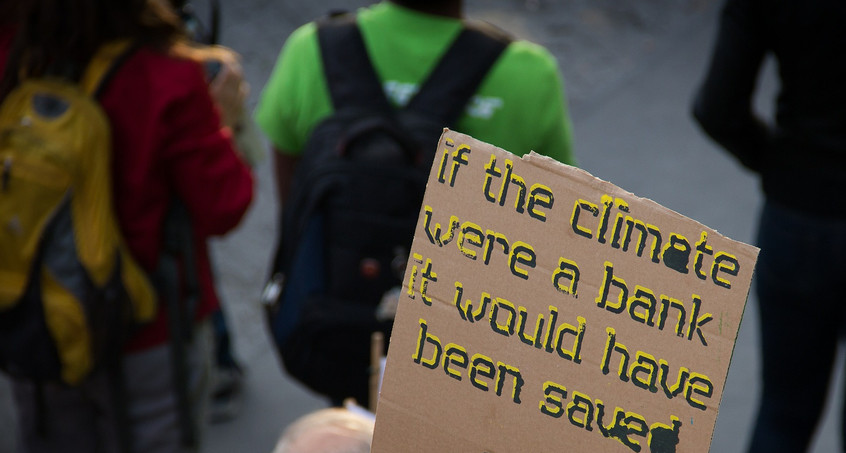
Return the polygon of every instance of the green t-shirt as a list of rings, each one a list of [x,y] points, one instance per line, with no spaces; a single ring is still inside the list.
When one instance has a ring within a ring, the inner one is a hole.
[[[567,164],[575,164],[572,148],[571,125],[565,101],[560,74],[554,57],[543,47],[526,41],[514,41],[505,51],[489,72],[453,129],[520,155],[533,150]],[[460,31],[460,20],[422,14],[386,1],[358,11],[358,22],[372,62],[390,100],[399,107],[408,101]],[[255,114],[256,121],[273,145],[282,152],[294,155],[300,154],[313,127],[333,111],[323,71],[314,23],[309,23],[296,30],[285,43],[272,73],[262,93]]]

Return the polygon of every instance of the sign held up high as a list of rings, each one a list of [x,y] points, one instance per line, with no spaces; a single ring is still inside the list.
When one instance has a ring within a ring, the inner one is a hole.
[[[448,129],[441,138],[417,226],[391,341],[377,412],[373,452],[432,451],[493,452],[597,451],[612,452],[708,452],[759,249],[727,238],[697,222],[574,168],[533,153],[522,158]]]

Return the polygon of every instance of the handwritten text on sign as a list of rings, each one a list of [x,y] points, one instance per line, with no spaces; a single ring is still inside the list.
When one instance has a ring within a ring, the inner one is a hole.
[[[578,442],[588,451],[672,452],[683,445],[682,451],[707,451],[756,256],[756,249],[727,239],[701,225],[577,170],[535,155],[524,160],[455,132],[447,132],[440,143],[420,216],[392,341],[382,399],[402,406],[412,384],[418,391],[431,390],[432,412],[452,406],[461,409],[460,400],[487,402],[496,408],[511,407],[497,412],[499,425],[511,422],[540,426],[556,419],[565,422],[539,434]],[[493,425],[477,422],[477,428],[458,431],[493,450],[537,442],[485,431]],[[446,422],[440,429],[447,434],[458,426]]]

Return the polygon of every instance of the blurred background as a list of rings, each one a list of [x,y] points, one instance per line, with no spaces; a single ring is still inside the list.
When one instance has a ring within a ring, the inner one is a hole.
[[[721,2],[709,0],[465,0],[466,16],[491,22],[518,37],[546,46],[556,57],[562,71],[574,129],[575,151],[580,167],[639,196],[646,197],[706,225],[735,240],[750,243],[761,199],[756,178],[745,172],[720,149],[706,139],[690,119],[690,101],[707,65]],[[245,384],[239,415],[231,421],[208,425],[206,453],[270,452],[282,430],[296,418],[326,403],[286,377],[269,342],[258,300],[276,242],[277,209],[269,156],[257,168],[257,198],[243,223],[233,234],[212,244],[218,279],[237,354],[246,367]],[[353,10],[372,2],[348,0],[221,0],[221,43],[241,53],[246,75],[252,87],[249,106],[252,110],[286,37],[298,26],[333,9]],[[753,295],[748,302],[722,400],[711,449],[718,453],[743,452],[748,442],[758,396],[758,369],[757,306]],[[14,452],[14,424],[7,382],[0,378],[0,452]],[[812,452],[829,452],[838,450],[837,403],[830,407]],[[767,94],[777,88],[771,64],[761,83],[759,111],[771,112]],[[208,17],[208,0],[191,0],[200,18]],[[833,402],[842,398],[842,389],[838,387]]]

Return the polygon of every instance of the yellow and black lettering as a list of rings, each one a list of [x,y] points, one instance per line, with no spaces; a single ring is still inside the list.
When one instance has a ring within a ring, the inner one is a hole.
[[[701,231],[699,240],[692,246],[690,241],[682,234],[670,232],[665,245],[663,241],[663,236],[660,228],[630,215],[632,210],[625,200],[604,193],[598,205],[582,198],[575,201],[570,221],[570,225],[574,233],[588,239],[595,239],[600,244],[610,244],[612,248],[627,252],[632,248],[632,241],[636,240],[635,254],[639,257],[643,257],[647,246],[651,241],[651,252],[649,257],[653,263],[663,263],[668,268],[683,274],[692,274],[701,280],[708,280],[706,257],[715,256],[709,271],[714,284],[729,289],[732,282],[725,276],[738,276],[740,268],[740,264],[736,257],[724,251],[716,252],[708,243],[708,232]],[[582,211],[586,211],[599,220],[585,221],[582,217]]]
[[[490,313],[490,324],[493,331],[505,336],[512,336],[515,332],[517,320],[517,312],[513,304],[509,301],[505,299],[497,297]],[[506,321],[504,324],[499,321],[500,315],[499,317],[500,309],[507,313]]]
[[[707,274],[701,271],[704,263],[704,255],[713,255],[713,249],[707,245],[707,240],[708,234],[704,230],[701,234],[700,241],[695,244],[695,249],[696,251],[694,263],[694,272],[696,276],[702,280],[707,280]]]
[[[590,397],[574,390],[572,400],[567,407],[567,413],[570,423],[577,427],[582,428],[588,431],[592,431],[592,426],[595,414],[594,413],[594,407]],[[582,414],[581,418],[576,415],[578,414]]]
[[[503,234],[488,230],[486,232],[486,243],[484,253],[484,265],[489,265],[493,249],[495,244],[500,244],[503,254],[510,254],[510,248],[508,240]]]
[[[485,315],[492,331],[506,337],[516,336],[522,343],[549,353],[555,353],[560,357],[575,363],[581,363],[581,349],[584,341],[587,324],[584,317],[578,316],[575,325],[565,323],[558,325],[558,309],[550,304],[548,318],[544,315],[537,315],[535,323],[531,324],[529,320],[530,316],[527,308],[500,297],[494,297],[489,293],[483,291],[477,304],[470,298],[464,298],[464,289],[461,282],[456,282],[454,299],[453,303],[463,321],[474,323],[481,320]]]
[[[669,374],[669,366],[667,362],[660,359],[659,364],[660,372],[659,379],[661,387],[663,390],[665,395],[669,400],[680,394],[686,385],[690,373],[688,369],[684,367],[680,367],[676,383],[671,388],[667,384],[667,378]]]
[[[471,359],[470,380],[472,385],[477,388],[484,391],[488,391],[489,387],[487,382],[481,380],[480,378],[494,379],[496,375],[496,369],[491,358],[477,352]]]
[[[566,411],[569,424],[592,433],[594,424],[604,438],[615,440],[635,452],[640,452],[643,448],[638,438],[643,438],[651,453],[668,453],[675,452],[675,447],[679,442],[679,435],[682,425],[679,418],[674,415],[670,416],[672,426],[661,423],[648,424],[644,416],[617,406],[612,413],[607,413],[605,403],[599,399],[593,400],[589,395],[576,391],[572,391],[572,400],[565,406],[565,401],[568,397],[568,391],[564,386],[548,380],[543,386],[544,397],[539,403],[539,409],[542,414],[561,419]]]
[[[509,187],[516,186],[517,193],[514,197],[514,204],[515,212],[522,214],[527,211],[532,218],[545,222],[547,214],[537,208],[552,209],[554,197],[550,188],[542,184],[533,184],[530,189],[524,178],[514,173],[514,162],[509,159],[504,159],[504,171],[497,166],[497,157],[493,154],[485,168],[485,174],[483,186],[483,192],[487,201],[498,204],[500,206],[505,206],[508,196]],[[493,183],[495,179],[501,179],[498,193],[494,193]]]
[[[505,159],[505,173],[503,176],[499,194],[498,204],[504,207],[508,191],[509,184],[513,181],[513,162],[509,159]],[[525,192],[525,184],[523,184],[522,188]]]
[[[545,320],[544,316],[542,314],[538,314],[533,336],[528,336],[525,331],[528,321],[528,313],[525,307],[520,306],[518,316],[519,316],[518,325],[518,336],[521,342],[539,349],[543,347],[543,341],[541,337]],[[555,307],[550,307],[551,311]]]
[[[525,180],[521,177],[517,175],[512,174],[512,168],[508,167],[508,173],[510,176],[510,182],[515,185],[518,189],[518,194],[515,200],[515,211],[522,214],[525,208],[527,195],[527,188]],[[500,205],[504,205],[504,198],[500,201]]]
[[[633,384],[640,388],[648,390],[653,393],[657,393],[658,389],[657,384],[659,372],[659,364],[655,357],[650,354],[640,351],[635,354],[635,360],[629,372]],[[645,378],[641,378],[641,374],[645,374]]]
[[[445,174],[448,161],[448,158],[450,154],[450,148],[454,148],[455,146],[454,140],[447,138],[444,141],[444,146],[439,166],[438,175],[437,179],[439,183],[445,183]]]
[[[420,291],[421,299],[425,305],[430,306],[432,305],[432,299],[428,295],[428,287],[430,282],[437,282],[437,274],[433,271],[432,267],[433,265],[431,259],[427,258],[422,274],[422,279],[420,287]]]
[[[627,371],[629,365],[630,355],[626,346],[616,341],[616,330],[608,326],[606,330],[608,337],[604,351],[603,358],[601,365],[601,370],[604,375],[610,374],[610,366],[611,356],[614,351],[620,353],[619,377],[621,381],[628,382],[629,378]]]
[[[465,256],[476,261],[477,251],[467,246],[469,245],[481,249],[484,243],[484,234],[480,226],[474,223],[468,221],[463,223],[460,230],[458,241],[458,247],[460,252]]]
[[[700,297],[695,294],[692,295],[693,303],[693,313],[691,317],[691,322],[688,328],[687,337],[688,340],[692,340],[693,333],[696,332],[701,342],[706,347],[708,344],[701,329],[701,327],[711,321],[713,317],[711,313],[707,313],[699,317],[702,302]]]
[[[553,287],[557,290],[563,293],[578,297],[577,292],[578,283],[580,275],[580,271],[578,265],[572,261],[561,257],[559,260],[559,268],[553,273],[552,278]],[[561,282],[565,279],[568,283]]]
[[[416,288],[416,280],[419,273],[418,265],[423,263],[423,256],[417,253],[412,253],[412,261],[416,264],[413,264],[410,272],[408,272],[409,278],[407,294],[410,299],[415,299],[416,295],[415,286]]]
[[[639,452],[641,448],[638,442],[629,439],[630,430],[627,425],[627,421],[631,416],[636,414],[625,412],[621,407],[616,407],[614,413],[612,422],[608,425],[603,425],[602,421],[605,411],[601,401],[597,400],[598,424],[600,431],[605,437],[614,439],[618,441],[635,452]]]
[[[527,268],[535,268],[536,264],[536,256],[534,250],[530,244],[520,241],[515,243],[509,256],[509,267],[512,274],[527,281],[529,276],[528,271],[524,268],[519,266],[524,266]]]
[[[431,259],[426,259],[425,264],[421,273],[419,265],[424,263],[422,255],[413,252],[411,260],[413,264],[409,273],[408,271],[409,280],[407,285],[408,289],[406,293],[409,298],[413,300],[416,299],[417,291],[417,283],[418,277],[422,277],[420,281],[419,292],[422,300],[427,306],[432,306],[432,300],[427,294],[429,282],[437,282],[437,274],[433,271],[433,267]]]
[[[424,231],[427,237],[432,244],[442,247],[448,244],[454,239],[456,230],[458,229],[459,221],[458,217],[453,215],[450,218],[449,226],[446,232],[443,232],[440,223],[435,223],[434,230],[432,230],[432,222],[433,210],[431,206],[426,205],[424,208]]]
[[[609,262],[605,262],[605,270],[599,294],[595,300],[598,307],[617,314],[623,313],[628,308],[629,315],[635,321],[646,325],[654,328],[658,301],[654,293],[648,288],[639,285],[635,285],[633,297],[629,298],[628,286],[623,278],[615,275],[613,265]],[[691,341],[695,332],[703,345],[708,346],[702,327],[713,319],[712,313],[706,313],[700,316],[702,301],[698,295],[692,294],[693,301],[690,313],[680,300],[664,295],[660,296],[660,312],[658,312],[658,329],[664,331],[672,308],[677,311],[677,319],[674,331],[677,337],[684,338]],[[616,298],[612,293],[612,287],[617,288]]]
[[[492,186],[493,178],[498,178],[503,175],[496,165],[496,155],[491,155],[489,163],[485,167],[485,174],[483,192],[485,197],[489,202],[496,203],[498,198],[491,192]]]
[[[448,343],[444,348],[440,339],[430,332],[425,320],[419,319],[420,327],[416,348],[412,358],[414,363],[433,370],[442,368],[445,375],[457,381],[463,381],[463,373],[466,372],[471,384],[478,389],[487,392],[492,385],[497,396],[502,396],[507,386],[510,390],[510,397],[514,403],[521,404],[520,396],[524,381],[521,372],[517,367],[501,362],[495,362],[489,357],[480,353],[471,356],[463,346],[453,343]]]
[[[731,282],[725,278],[720,278],[718,274],[721,272],[731,276],[737,276],[740,269],[740,265],[738,259],[734,256],[725,252],[719,252],[715,257],[711,272],[713,282],[717,285],[729,289],[731,288]]]
[[[558,328],[556,336],[556,345],[555,349],[560,357],[571,361],[577,364],[581,363],[581,358],[580,353],[586,330],[586,319],[580,316],[577,317],[578,327],[564,323]],[[565,335],[572,335],[574,339],[572,348],[568,350],[564,349],[563,345]]]
[[[474,312],[472,300],[468,299],[464,302],[462,302],[463,294],[463,286],[460,282],[456,282],[456,291],[454,303],[462,319],[471,323],[482,319],[491,301],[491,295],[483,291],[478,308]]]
[[[693,397],[693,393],[708,398],[713,397],[713,385],[707,376],[697,373],[691,373],[685,393],[685,399],[691,407],[705,411],[708,407],[701,401]]]
[[[545,352],[552,353],[554,350],[554,346],[553,342],[555,339],[556,325],[558,316],[558,312],[557,307],[550,306],[550,321],[548,329],[546,334],[545,347]]]
[[[601,213],[599,228],[597,235],[597,239],[600,244],[606,243],[606,234],[608,230],[609,222],[611,211],[614,201],[613,197],[604,194],[601,198],[601,203],[603,206],[602,215]]]
[[[627,215],[626,220],[626,226],[625,237],[623,242],[622,251],[627,252],[629,248],[632,237],[633,230],[638,230],[639,234],[637,242],[636,253],[637,257],[642,257],[649,237],[652,236],[651,259],[654,263],[660,263],[660,254],[662,243],[662,237],[661,232],[656,226],[644,223],[643,221],[637,220]]]
[[[686,323],[686,311],[683,303],[679,300],[662,295],[661,298],[661,306],[662,308],[659,317],[658,330],[664,330],[670,307],[678,310],[677,322],[675,331],[677,336],[684,337],[684,333],[683,330]]]
[[[579,199],[575,203],[571,219],[571,227],[576,234],[589,239],[593,239],[593,232],[579,224],[580,213],[582,209],[587,210],[593,217],[597,217],[599,214],[599,210],[598,206],[583,199]]]
[[[601,284],[599,296],[595,300],[598,307],[603,308],[614,313],[621,313],[625,311],[628,297],[628,289],[625,280],[614,276],[613,264],[605,261],[605,271],[602,284]],[[611,286],[616,286],[619,290],[616,304],[609,303],[608,300]]]
[[[436,369],[439,365],[443,349],[440,341],[438,337],[428,333],[428,326],[425,320],[419,319],[420,329],[418,336],[418,339],[416,351],[412,358],[413,358],[414,363],[423,365],[425,367],[431,369]],[[434,353],[430,360],[423,357],[424,350],[426,343],[432,344],[434,347]]]
[[[513,378],[513,384],[511,387],[511,397],[513,402],[519,404],[521,403],[520,394],[524,381],[520,372],[517,368],[498,361],[497,366],[496,395],[501,396],[505,384],[506,376],[509,375]]]
[[[614,427],[614,422],[610,423],[612,424],[605,425],[603,421],[605,417],[605,405],[603,401],[599,399],[595,399],[595,404],[597,415],[597,425],[601,434],[607,438],[611,437],[610,429]],[[617,407],[615,412],[622,412],[621,408]]]
[[[702,301],[698,295],[692,293],[692,307],[688,323],[687,311],[683,303],[679,300],[662,295],[661,298],[661,309],[658,326],[659,330],[663,330],[665,326],[671,308],[677,309],[678,313],[675,332],[677,336],[692,340],[694,332],[698,336],[702,345],[707,346],[708,344],[701,327],[713,320],[712,313],[706,313],[700,316]]]
[[[626,436],[630,443],[623,443],[636,452],[640,451],[641,447],[639,443],[635,440],[630,439],[629,436],[634,436],[647,437],[648,433],[648,426],[644,417],[638,413],[632,412],[626,412],[626,416],[624,420],[626,427]]]
[[[507,198],[509,185],[513,184],[518,187],[519,193],[516,198],[515,207],[518,213],[523,213],[526,195],[526,184],[522,177],[513,174],[513,162],[509,159],[505,159],[504,166],[505,170],[504,174],[497,166],[496,156],[492,154],[491,159],[485,169],[484,193],[487,200],[500,206],[504,206]],[[498,194],[494,195],[491,190],[494,177],[498,179],[502,178]]]
[[[567,391],[565,387],[551,381],[544,382],[543,390],[545,399],[540,401],[539,406],[541,413],[556,418],[560,418],[564,413],[564,406],[563,402],[567,397]]]
[[[469,362],[469,357],[465,348],[454,343],[449,343],[444,349],[443,369],[447,375],[459,381],[462,381],[461,372],[455,371],[451,366],[456,366],[464,370],[467,369]]]
[[[636,284],[634,291],[634,295],[628,301],[630,317],[634,320],[650,327],[654,327],[654,320],[657,309],[657,299],[655,294],[649,289]]]
[[[554,201],[554,196],[551,190],[548,186],[538,183],[532,186],[530,193],[531,193],[527,207],[529,215],[534,218],[543,222],[546,222],[546,213],[535,208],[537,207],[544,208],[549,210],[553,207]]]
[[[471,149],[467,144],[462,144],[457,148],[453,154],[453,164],[452,169],[450,175],[450,187],[454,187],[459,167],[462,165],[467,166],[469,162],[467,155],[471,153]]]
[[[623,225],[625,216],[630,211],[628,205],[624,200],[620,199],[616,199],[619,211],[616,216],[612,237],[612,241],[611,244],[612,248],[619,249],[621,246],[620,240],[621,240]]]

